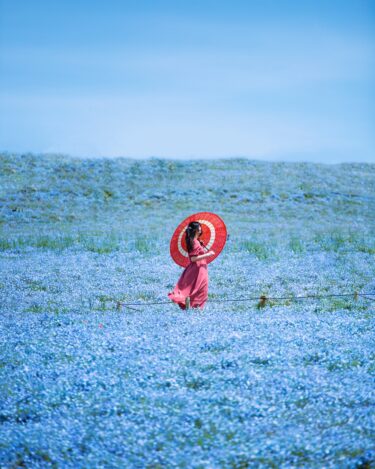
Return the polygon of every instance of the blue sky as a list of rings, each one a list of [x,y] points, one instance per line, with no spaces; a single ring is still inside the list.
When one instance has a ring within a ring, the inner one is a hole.
[[[157,1],[86,1],[0,0],[0,151],[57,152],[80,156],[110,156],[186,158],[247,156],[254,159],[317,161],[332,163],[343,161],[375,161],[374,103],[375,75],[375,2],[363,0],[247,1]]]

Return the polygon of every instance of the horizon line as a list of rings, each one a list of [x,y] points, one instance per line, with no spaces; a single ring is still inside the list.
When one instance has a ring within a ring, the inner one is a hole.
[[[119,159],[139,161],[158,160],[162,160],[178,162],[198,161],[202,162],[207,161],[216,161],[221,160],[225,161],[232,160],[246,160],[261,163],[279,163],[298,164],[303,163],[308,164],[332,166],[337,165],[364,164],[369,165],[375,165],[375,161],[334,161],[313,161],[306,159],[289,159],[281,157],[267,157],[263,158],[245,155],[205,156],[207,157],[199,156],[171,157],[158,155],[138,156],[112,155],[81,155],[64,152],[49,152],[45,151],[41,152],[29,151],[0,150],[0,155],[11,155],[24,156],[28,155],[38,157],[62,157],[67,159],[82,160],[114,160]]]

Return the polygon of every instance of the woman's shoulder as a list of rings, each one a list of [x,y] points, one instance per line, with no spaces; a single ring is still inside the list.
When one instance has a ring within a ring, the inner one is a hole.
[[[201,246],[197,239],[194,239],[193,241],[191,250],[189,251],[189,255],[196,255],[196,251],[197,252],[199,247]],[[192,254],[193,253],[195,254]]]
[[[202,246],[200,242],[196,239],[194,239],[193,246],[193,248],[197,249],[198,248],[202,248]]]

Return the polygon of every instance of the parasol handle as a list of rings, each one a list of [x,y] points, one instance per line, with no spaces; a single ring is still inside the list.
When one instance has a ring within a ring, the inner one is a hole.
[[[199,242],[204,249],[206,249],[206,252],[210,251],[209,250],[207,247],[202,241],[198,239]]]

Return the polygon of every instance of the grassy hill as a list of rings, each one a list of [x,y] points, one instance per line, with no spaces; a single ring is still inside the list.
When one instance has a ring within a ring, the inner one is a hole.
[[[375,165],[362,163],[333,165],[258,161],[243,159],[188,161],[154,159],[76,159],[63,155],[4,154],[0,154],[0,290],[1,302],[0,411],[0,467],[8,467],[216,467],[370,467],[374,457],[372,436],[375,429],[372,392],[374,371],[375,227]],[[117,302],[164,302],[182,271],[169,256],[169,240],[175,228],[188,214],[201,211],[215,211],[225,220],[230,237],[221,255],[209,267],[209,300],[204,311],[181,312],[175,304],[116,309]],[[256,301],[215,303],[214,301],[261,295],[286,298],[268,301],[261,309]],[[354,295],[298,300],[295,296],[332,294]],[[355,296],[353,292],[368,292],[372,299]]]

